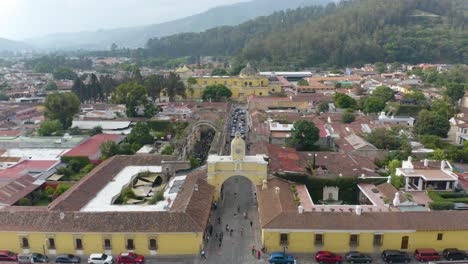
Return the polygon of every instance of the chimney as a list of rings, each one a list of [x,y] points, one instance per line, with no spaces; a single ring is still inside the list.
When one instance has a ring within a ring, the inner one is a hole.
[[[356,205],[355,212],[356,210],[356,215],[360,216],[362,212],[362,207],[360,205]]]
[[[400,205],[400,193],[398,192],[396,192],[393,200],[393,205],[396,207]]]
[[[428,167],[428,159],[424,159],[423,163],[424,161],[424,167]]]
[[[267,180],[265,178],[262,182],[262,190],[266,190],[268,188],[267,184]]]
[[[445,160],[442,160],[441,162],[440,169],[443,170],[445,169],[446,165],[446,164]]]
[[[304,207],[300,205],[299,207],[298,205],[298,210],[299,214],[302,214],[304,211]]]
[[[198,191],[198,184],[195,184],[193,187],[194,192],[195,191]]]
[[[278,196],[280,192],[280,188],[279,187],[275,187],[275,192]]]
[[[391,183],[391,176],[388,176],[387,181],[387,183]]]

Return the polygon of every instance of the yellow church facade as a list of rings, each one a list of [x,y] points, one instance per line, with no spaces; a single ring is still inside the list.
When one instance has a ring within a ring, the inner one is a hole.
[[[203,97],[203,91],[206,86],[222,84],[231,90],[233,99],[245,100],[249,95],[262,96],[267,96],[271,93],[276,93],[281,91],[281,86],[275,82],[271,82],[268,77],[260,76],[256,69],[255,69],[249,64],[241,71],[239,76],[210,76],[194,77],[196,81],[196,84],[191,86],[191,89],[187,89],[186,94],[188,98],[198,99]]]

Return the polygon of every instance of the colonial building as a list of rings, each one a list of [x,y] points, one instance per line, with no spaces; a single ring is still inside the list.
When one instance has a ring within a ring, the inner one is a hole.
[[[249,95],[264,96],[268,96],[270,93],[281,92],[281,87],[278,81],[270,81],[270,78],[261,76],[257,70],[249,64],[243,69],[242,69],[239,76],[211,76],[195,77],[197,84],[192,86],[193,91],[187,91],[186,93],[188,97],[195,98],[202,98],[203,92],[206,86],[219,84],[224,85],[230,89],[232,93],[232,98],[236,99],[245,100]]]

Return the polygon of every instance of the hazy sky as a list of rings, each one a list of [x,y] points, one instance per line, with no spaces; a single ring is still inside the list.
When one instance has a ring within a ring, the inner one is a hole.
[[[0,0],[0,37],[18,40],[59,32],[90,31],[101,29],[141,25],[164,22],[202,12],[212,7],[246,1],[247,0]]]

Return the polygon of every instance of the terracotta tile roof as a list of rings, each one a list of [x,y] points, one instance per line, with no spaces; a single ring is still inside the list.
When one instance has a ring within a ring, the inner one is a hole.
[[[66,192],[53,201],[48,207],[52,210],[78,211],[90,201],[93,199],[96,194],[124,168],[128,166],[160,165],[162,160],[173,160],[172,156],[146,155],[132,156],[115,156],[107,160],[102,163],[88,174]]]
[[[21,159],[21,157],[0,157],[0,162],[19,162]]]
[[[267,144],[267,156],[271,159],[268,165],[270,172],[281,172],[288,171],[286,172],[306,173],[306,168],[307,164],[298,153],[295,149],[291,148],[285,148],[271,144]]]
[[[395,193],[399,191],[391,184],[389,183],[384,183],[377,186],[375,187],[379,190],[383,197],[385,197],[391,200],[393,200],[395,196]],[[400,202],[404,202],[407,201],[406,197],[400,191],[400,197],[399,195]]]
[[[124,136],[116,134],[97,134],[71,150],[67,152],[64,156],[69,157],[87,157],[91,160],[99,159],[100,153],[100,145],[104,142],[108,140],[112,140],[116,142],[120,142],[124,137]]]
[[[348,212],[305,212],[301,214],[297,212],[277,212],[276,216],[270,221],[265,224],[262,222],[263,229],[302,229],[325,230],[405,230],[432,231],[443,231],[468,230],[468,211],[432,211],[430,212],[364,212],[360,215]],[[264,209],[263,205],[259,205],[260,210]]]
[[[20,199],[40,187],[40,185],[34,185],[35,178],[29,175],[25,175],[15,180],[0,188],[0,204],[7,205],[12,205],[16,203]]]
[[[15,179],[27,174],[37,173],[46,171],[60,162],[56,161],[40,160],[42,161],[34,160],[25,160],[15,165],[4,170],[0,171],[0,179]]]
[[[341,175],[345,177],[358,177],[363,174],[367,176],[380,176],[376,171],[376,167],[373,161],[373,158],[362,157],[349,154],[345,153],[331,152],[320,152],[312,153],[313,156],[309,156],[309,153],[304,153],[300,152],[303,158],[309,160],[309,163],[312,164],[315,157],[315,170],[317,177],[335,177]]]
[[[0,133],[0,137],[16,137],[22,134],[22,131],[18,130],[1,130]]]
[[[260,222],[262,226],[265,226],[277,217],[282,213],[287,212],[293,213],[297,211],[297,206],[294,200],[294,196],[291,189],[291,183],[287,181],[277,178],[269,178],[267,185],[267,189],[263,190],[261,185],[256,186],[256,190],[259,207],[259,212]],[[279,186],[279,194],[277,194],[275,188]]]
[[[123,233],[144,232],[203,232],[205,228],[200,226],[189,214],[174,212],[119,212],[92,213],[76,212],[63,212],[64,218],[60,218],[60,212],[56,211],[36,211],[0,211],[0,230],[5,231],[38,232],[115,232]]]

